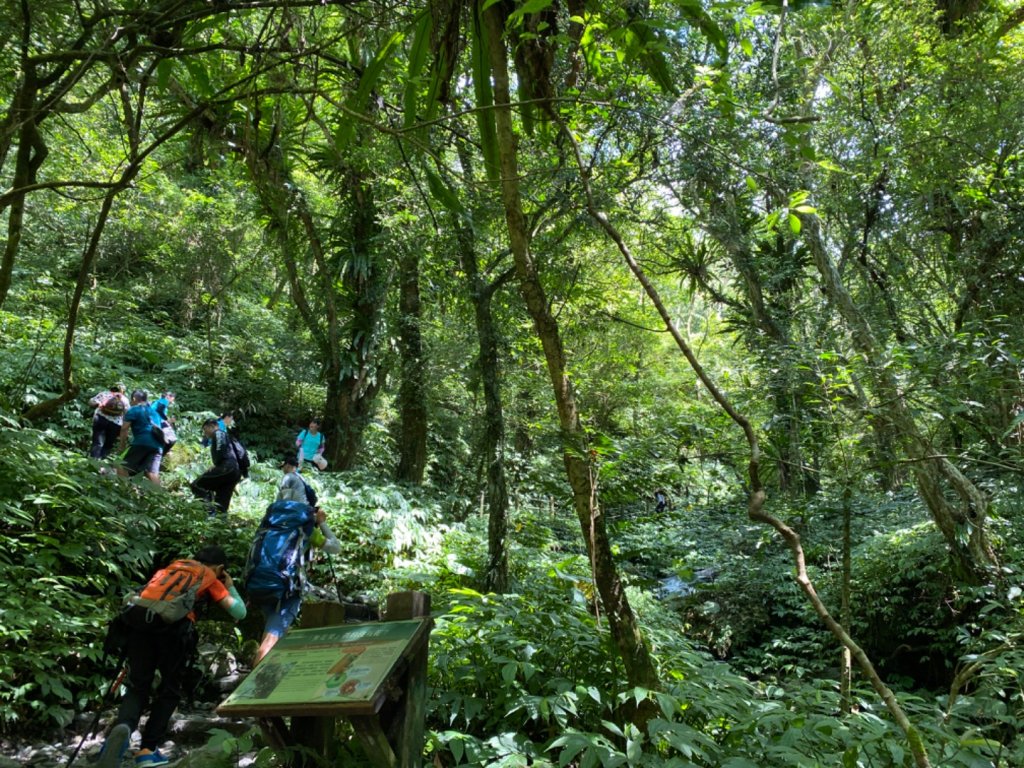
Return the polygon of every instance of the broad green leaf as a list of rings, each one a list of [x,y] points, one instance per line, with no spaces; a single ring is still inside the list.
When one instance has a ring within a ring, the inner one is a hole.
[[[493,95],[491,84],[487,34],[480,14],[474,14],[472,28],[471,53],[473,68],[473,84],[476,100],[475,116],[480,134],[481,149],[483,154],[486,174],[489,180],[496,183],[500,178],[500,170],[499,153]]]

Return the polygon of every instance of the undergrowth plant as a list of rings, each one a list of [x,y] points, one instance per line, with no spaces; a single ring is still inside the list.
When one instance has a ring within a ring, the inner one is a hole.
[[[100,667],[102,630],[123,595],[169,557],[196,550],[209,533],[206,512],[198,504],[164,492],[145,482],[127,482],[99,472],[100,463],[56,449],[41,431],[17,428],[6,418],[0,428],[0,626],[4,641],[0,648],[0,725],[4,730],[67,724],[75,711],[91,700],[104,682],[104,671]]]

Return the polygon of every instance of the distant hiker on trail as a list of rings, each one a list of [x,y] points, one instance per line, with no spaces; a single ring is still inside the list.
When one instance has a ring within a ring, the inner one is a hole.
[[[123,422],[119,435],[119,450],[123,450],[131,432],[131,444],[122,466],[116,471],[120,477],[130,477],[142,472],[151,482],[159,484],[159,472],[163,446],[154,433],[154,429],[159,430],[159,419],[148,401],[148,393],[144,390],[135,389],[132,394],[131,401],[132,405],[124,415]]]
[[[174,430],[175,417],[169,415],[169,408],[174,404],[176,397],[174,392],[167,391],[163,393],[159,399],[153,404],[154,409],[157,414],[160,421],[160,425],[165,435],[165,439],[163,449],[163,455],[166,456],[177,442],[177,436]]]
[[[327,462],[323,455],[325,447],[325,441],[323,436],[320,432],[321,420],[314,417],[310,422],[307,429],[300,432],[296,439],[295,445],[299,453],[299,457],[303,462],[308,461],[316,465],[318,469],[323,470],[327,467]]]
[[[175,403],[176,397],[174,392],[168,391],[163,393],[159,399],[154,404],[154,408],[161,419],[170,423],[174,423],[174,418],[168,415],[169,408]]]
[[[216,420],[217,428],[230,435],[235,426],[234,418],[232,412],[227,412],[220,415]],[[205,436],[204,436],[201,442],[201,446],[206,447],[210,445],[211,439]]]
[[[179,560],[158,571],[122,615],[122,620],[129,627],[127,660],[128,664],[127,689],[119,708],[115,724],[105,740],[96,768],[118,768],[128,748],[132,733],[138,726],[142,714],[149,704],[149,716],[142,732],[140,747],[134,757],[134,764],[143,768],[165,765],[170,760],[157,749],[165,739],[170,720],[182,697],[183,675],[197,642],[195,606],[205,602],[218,603],[236,622],[246,617],[246,609],[226,569],[227,557],[220,546],[206,546],[190,560]],[[160,673],[160,682],[154,696],[152,689],[156,672]]]
[[[654,497],[656,502],[655,511],[658,513],[664,512],[668,507],[668,496],[664,489],[659,488],[654,493]]]
[[[263,638],[254,658],[255,665],[267,654],[294,621],[300,611],[308,550],[312,547],[321,548],[330,555],[340,553],[340,542],[327,524],[324,512],[308,504],[294,501],[277,501],[270,505],[259,527],[246,564],[245,589],[252,604],[262,611],[266,620]]]
[[[297,471],[298,465],[298,458],[293,454],[287,454],[282,458],[281,465],[284,474],[278,488],[277,501],[295,501],[305,503],[315,507],[317,503],[317,496],[314,490]]]
[[[213,466],[190,484],[193,495],[208,502],[212,500],[214,508],[213,512],[227,513],[234,490],[242,477],[239,462],[230,437],[227,432],[219,427],[217,419],[208,419],[203,423],[204,443],[210,446]]]
[[[110,387],[108,391],[101,392],[89,400],[89,405],[95,408],[92,427],[92,435],[90,457],[101,460],[106,458],[112,452],[120,434],[124,415],[130,406],[128,399],[125,395],[125,384],[118,383]]]

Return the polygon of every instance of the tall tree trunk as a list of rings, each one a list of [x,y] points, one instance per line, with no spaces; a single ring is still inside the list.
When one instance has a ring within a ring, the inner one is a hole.
[[[258,134],[251,125],[241,135],[240,147],[248,166],[258,198],[277,230],[294,304],[319,349],[326,388],[323,428],[328,438],[325,452],[331,467],[342,470],[352,468],[358,456],[382,378],[376,370],[382,312],[388,281],[375,252],[380,231],[372,186],[362,173],[350,169],[343,188],[350,190],[349,209],[344,214],[348,228],[345,252],[328,253],[312,211],[288,172],[280,144],[261,149]],[[313,263],[309,270],[301,269],[296,256],[296,225],[304,235]],[[311,289],[322,302],[322,309],[313,305],[309,298]],[[340,290],[335,277],[342,275]],[[280,137],[280,126],[271,133]]]
[[[137,166],[130,166],[131,173],[127,178],[123,176],[119,184],[108,191],[104,198],[99,215],[88,244],[80,263],[77,279],[68,313],[63,351],[63,385],[61,394],[57,397],[40,402],[27,411],[23,416],[30,421],[41,420],[52,416],[61,405],[75,398],[80,388],[73,378],[73,349],[81,302],[97,254],[103,231],[116,195],[125,188],[137,171]]]
[[[419,279],[419,253],[411,247],[399,259],[399,349],[401,360],[401,381],[398,396],[398,406],[400,415],[399,462],[396,475],[399,481],[418,484],[423,482],[427,458],[427,440],[428,424],[421,329],[421,317]]]
[[[918,490],[953,554],[954,560],[964,577],[981,584],[995,569],[998,560],[987,536],[987,501],[983,493],[948,459],[936,453],[920,429],[890,366],[884,365],[879,345],[867,320],[854,303],[828,253],[816,216],[803,216],[803,233],[821,278],[823,290],[846,324],[855,347],[867,362],[876,398],[880,403],[880,416],[884,414],[910,460]],[[957,506],[947,496],[947,491],[960,499]]]
[[[507,539],[509,502],[504,460],[505,426],[500,378],[500,362],[497,330],[492,312],[492,297],[515,273],[508,271],[490,283],[481,275],[472,222],[453,214],[452,219],[457,238],[459,265],[465,275],[469,297],[474,308],[475,326],[478,339],[477,364],[484,396],[484,415],[481,439],[481,453],[486,471],[485,490],[488,518],[488,558],[485,576],[485,590],[506,593],[509,584]],[[472,159],[463,141],[458,143],[458,154],[468,190],[473,190]]]
[[[749,211],[738,211],[733,196],[723,195],[712,207],[712,212],[706,220],[705,228],[722,246],[740,278],[741,291],[744,295],[743,308],[757,333],[750,344],[771,360],[770,368],[776,371],[768,376],[768,390],[775,414],[767,437],[778,455],[778,486],[781,493],[794,492],[810,495],[818,491],[817,475],[807,466],[802,445],[802,427],[805,421],[806,404],[802,392],[804,383],[793,360],[794,345],[784,300],[772,307],[765,298],[761,273],[757,268],[748,233],[750,227],[743,222],[756,219]],[[710,178],[709,183],[716,184],[716,179]]]
[[[765,510],[766,495],[760,476],[760,450],[757,436],[749,420],[737,410],[705,370],[680,332],[656,289],[639,265],[621,234],[596,206],[579,146],[572,134],[562,125],[563,134],[574,150],[586,194],[588,212],[615,244],[629,267],[651,301],[676,344],[698,377],[724,412],[742,429],[750,450],[748,469],[750,488],[748,500],[748,518],[771,526],[783,537],[791,551],[796,569],[796,580],[821,620],[843,646],[848,649],[905,735],[918,768],[931,768],[925,746],[918,730],[913,726],[893,692],[884,683],[870,659],[839,622],[835,620],[818,594],[809,576],[799,533]]]
[[[850,603],[852,574],[851,499],[852,492],[848,481],[843,490],[842,501],[842,561],[840,623],[844,630],[849,634],[852,624],[851,601]],[[840,673],[840,700],[843,713],[850,714],[852,706],[851,686],[852,682],[852,657],[849,647],[842,646]]]
[[[343,342],[342,366],[328,383],[328,399],[325,412],[325,432],[334,434],[334,439],[328,443],[326,454],[332,465],[339,470],[351,469],[358,459],[366,427],[370,422],[378,393],[383,382],[383,373],[379,368],[380,339],[383,328],[382,318],[389,280],[377,251],[381,231],[372,182],[363,171],[350,167],[345,184],[351,195],[348,217],[349,233],[349,251],[337,266],[343,273],[342,282],[345,296],[351,297],[346,304],[347,318],[347,335]]]
[[[11,189],[20,190],[35,182],[36,174],[48,153],[36,126],[34,101],[36,94],[34,69],[30,67],[24,73],[24,80],[15,99],[12,114],[16,124],[20,122],[19,137]],[[26,201],[26,192],[13,193],[9,208],[7,236],[0,265],[0,309],[4,305],[11,286],[14,265],[23,230]]]
[[[551,312],[530,247],[519,185],[517,138],[513,128],[507,58],[500,4],[481,12],[482,2],[475,7],[482,16],[494,85],[495,116],[500,160],[501,192],[509,237],[521,293],[542,346],[557,408],[563,446],[563,458],[576,512],[587,544],[595,581],[615,645],[622,660],[629,685],[657,689],[660,683],[655,665],[642,636],[615,565],[587,448],[587,439],[580,420],[574,391],[566,371],[565,355],[556,318]]]

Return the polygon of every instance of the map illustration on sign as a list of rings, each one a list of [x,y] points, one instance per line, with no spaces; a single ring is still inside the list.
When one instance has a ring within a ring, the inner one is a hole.
[[[305,707],[320,709],[320,705],[358,705],[371,706],[379,691],[407,650],[426,635],[427,625],[420,620],[323,627],[292,631],[280,640],[270,652],[218,709],[222,713],[246,714],[253,710]]]

